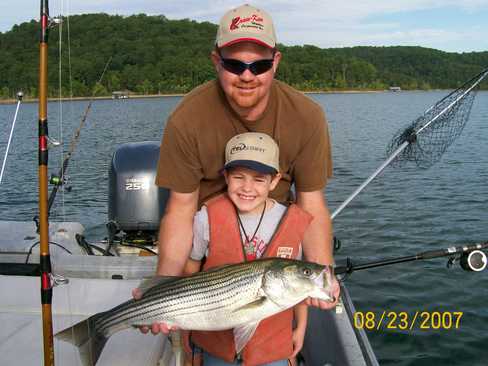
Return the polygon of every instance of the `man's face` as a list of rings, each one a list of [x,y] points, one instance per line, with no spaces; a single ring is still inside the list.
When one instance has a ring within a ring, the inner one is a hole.
[[[281,57],[281,54],[263,46],[250,42],[242,42],[220,49],[220,54],[216,52],[212,52],[212,60],[216,68],[220,83],[228,99],[232,106],[238,113],[242,111],[249,113],[250,111],[254,110],[259,114],[263,112],[268,102],[271,85]],[[248,63],[260,60],[274,59],[272,67],[266,72],[256,75],[248,69],[238,75],[225,69],[222,64],[222,58],[242,61]]]

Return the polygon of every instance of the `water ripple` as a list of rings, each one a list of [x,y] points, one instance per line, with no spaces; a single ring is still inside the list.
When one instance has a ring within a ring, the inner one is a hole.
[[[334,221],[335,234],[341,239],[343,247],[337,256],[338,262],[350,256],[358,263],[411,254],[443,247],[487,240],[488,202],[488,92],[480,92],[473,106],[470,119],[461,135],[446,152],[440,162],[426,171],[414,167],[388,168],[359,195]],[[368,333],[381,365],[409,366],[414,365],[484,365],[488,356],[488,322],[486,274],[465,273],[457,267],[448,270],[446,258],[410,263],[352,274],[347,281],[358,310],[379,313],[384,310],[413,312],[418,311],[464,311],[459,330],[415,330],[408,332],[389,330]],[[180,98],[151,99],[95,101],[68,170],[73,190],[69,193],[61,193],[52,214],[54,218],[80,221],[86,228],[90,240],[106,237],[108,168],[113,151],[122,143],[147,140],[160,140],[167,117]],[[326,195],[331,212],[384,161],[386,146],[398,129],[413,121],[428,107],[444,96],[446,92],[403,92],[399,93],[329,94],[312,96],[324,107],[328,118],[333,145],[334,177],[328,184]],[[0,211],[2,220],[30,220],[37,212],[37,104],[24,104],[20,111],[4,181],[0,187]],[[49,103],[50,135],[63,141],[65,151],[87,105],[86,100],[63,104],[63,136],[59,123],[59,104]],[[2,157],[15,107],[0,104],[0,153]],[[55,149],[50,151],[50,165],[53,172],[59,169],[63,151]]]

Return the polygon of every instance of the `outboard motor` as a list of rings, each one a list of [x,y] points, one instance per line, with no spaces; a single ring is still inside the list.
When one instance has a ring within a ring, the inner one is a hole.
[[[159,142],[140,142],[123,144],[113,154],[109,172],[109,199],[108,216],[109,242],[112,244],[116,234],[123,230],[124,235],[120,240],[127,243],[136,242],[146,245],[153,245],[159,228],[160,220],[164,212],[169,193],[167,189],[159,188],[155,183],[156,172],[159,155]]]

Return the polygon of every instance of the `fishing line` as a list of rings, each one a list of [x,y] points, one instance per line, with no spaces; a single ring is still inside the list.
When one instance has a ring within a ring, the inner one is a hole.
[[[63,22],[61,21],[58,28],[58,55],[59,59],[58,68],[58,92],[59,98],[58,102],[59,122],[59,140],[64,142],[63,129],[63,120],[62,83],[62,44],[63,26]],[[62,203],[61,206],[61,216],[64,220],[65,216],[65,212],[64,189],[61,199]],[[61,144],[61,152],[59,157],[61,165],[62,164],[64,152],[64,144]],[[61,14],[63,14],[63,8],[64,3],[62,0],[61,5]]]
[[[61,23],[59,35],[59,79],[60,111],[62,110],[61,105],[62,104],[61,100],[63,96],[62,93],[62,54],[61,50],[62,46],[62,36],[66,32],[67,40],[66,48],[67,46],[68,68],[69,96],[68,95],[69,103],[70,116],[74,116],[73,102],[72,69],[71,61],[71,57],[70,24],[70,15],[69,6],[70,2],[66,0],[68,11],[64,11],[65,5],[63,0],[61,3],[61,14],[66,14],[65,16],[67,27],[67,31],[63,33],[63,27],[64,21]],[[61,204],[62,214],[63,220],[65,217],[65,191],[63,188],[61,196]],[[60,117],[60,140],[64,142],[63,133],[63,125],[62,118],[63,114],[61,112]],[[65,153],[65,147],[63,143],[60,158],[60,165],[64,164],[63,163],[63,157]]]
[[[0,174],[0,185],[2,182],[2,180],[6,163],[13,134],[21,102],[22,102],[23,94],[22,92],[18,92],[17,95],[17,99],[18,99],[15,113],[10,132],[6,149]]]
[[[70,110],[70,115],[74,117],[73,104],[72,72],[71,58],[70,25],[70,12],[69,7],[70,1],[65,1],[69,10],[65,11],[65,2],[61,1],[61,14],[66,14],[67,30],[67,39],[68,61],[68,71]],[[59,74],[60,84],[59,88],[60,92],[60,101],[62,96],[62,85],[61,81],[62,75],[62,54],[61,50],[62,44],[62,26],[60,27],[59,42],[60,51],[59,56]],[[71,287],[68,283],[66,295],[67,296],[68,312],[70,323],[74,323],[73,318],[74,313],[71,298]],[[64,218],[66,214],[65,207],[65,189],[62,190],[61,201],[62,217]],[[61,141],[64,141],[62,115],[61,113],[60,122],[60,135]],[[63,163],[63,157],[65,153],[65,148],[63,143],[62,145],[60,159],[61,167]],[[76,350],[72,348],[73,359],[76,359]],[[78,359],[78,364],[81,364],[81,359]],[[48,209],[48,215],[49,213],[49,207]]]
[[[59,187],[66,185],[66,172],[69,163],[80,137],[82,128],[83,128],[87,118],[93,102],[93,95],[90,99],[80,122],[80,124],[75,132],[70,144],[69,150],[66,154],[61,167],[57,175],[53,175],[50,180],[50,183],[54,185],[48,200],[48,214],[49,214],[57,194]],[[105,65],[104,69],[100,77],[98,83],[101,83],[102,79],[112,60],[112,55]]]
[[[389,165],[403,166],[407,163],[413,163],[422,168],[428,168],[436,163],[448,148],[461,133],[469,117],[478,86],[488,74],[487,68],[447,95],[425,111],[422,115],[400,131],[394,136],[387,149],[388,158],[381,164],[379,168],[362,183],[331,215],[332,220],[375,178]]]

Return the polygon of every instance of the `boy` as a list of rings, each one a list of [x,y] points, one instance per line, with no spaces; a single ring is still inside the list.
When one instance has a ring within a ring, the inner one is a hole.
[[[295,205],[287,207],[268,197],[280,180],[279,165],[279,149],[275,141],[267,134],[250,132],[234,136],[227,144],[223,172],[227,185],[227,193],[209,200],[195,216],[194,225],[193,247],[185,271],[188,275],[199,270],[204,259],[203,270],[217,266],[268,257],[301,258],[301,241],[312,217]],[[191,336],[192,342],[203,350],[203,362],[205,366],[236,364],[236,356],[242,360],[245,365],[288,365],[288,358],[293,359],[302,347],[307,321],[307,306],[299,303],[295,308],[273,316],[262,321],[239,356],[235,354],[234,337],[233,331],[206,332],[192,331]],[[295,329],[291,326],[294,317]]]

